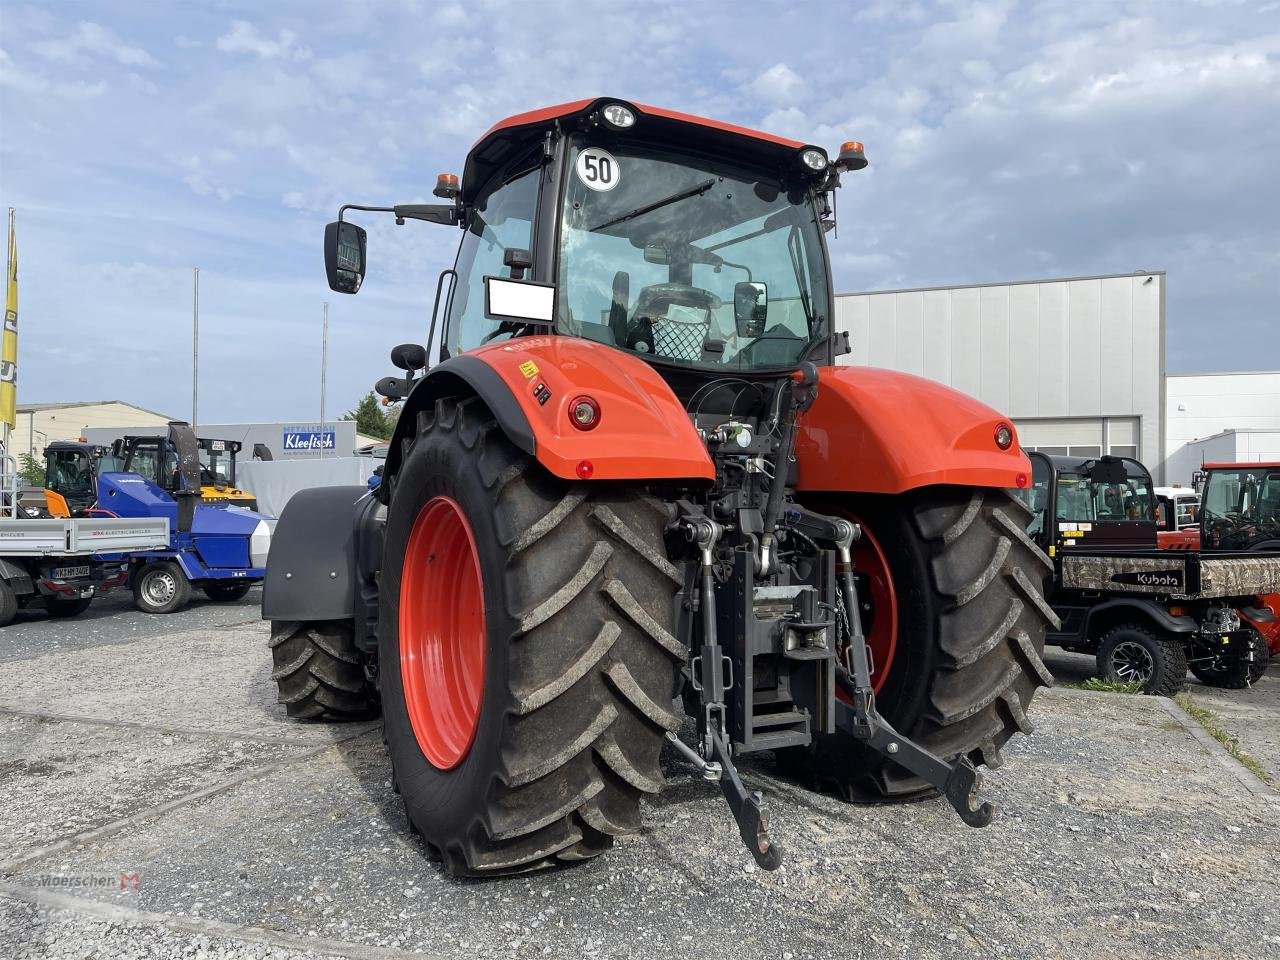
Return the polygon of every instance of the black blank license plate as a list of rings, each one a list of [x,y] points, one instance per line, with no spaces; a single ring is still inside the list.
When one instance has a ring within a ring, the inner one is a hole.
[[[90,575],[90,565],[78,565],[74,566],[61,567],[54,570],[54,578],[66,580],[87,577]]]

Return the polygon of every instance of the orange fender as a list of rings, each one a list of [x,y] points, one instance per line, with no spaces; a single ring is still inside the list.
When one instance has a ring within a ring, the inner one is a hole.
[[[535,457],[550,473],[567,480],[626,480],[691,479],[714,481],[716,470],[686,410],[663,379],[646,363],[622,351],[576,337],[521,337],[479,348],[437,364],[412,393],[400,422],[412,424],[414,417],[406,415],[425,407],[437,397],[473,392],[484,398],[508,437],[518,447]],[[596,401],[600,418],[594,427],[585,431],[573,426],[568,413],[573,400],[585,396]],[[387,473],[398,470],[400,429],[389,450]]]
[[[1031,481],[1031,462],[1018,446],[1016,434],[1009,450],[1001,450],[994,441],[998,425],[1012,422],[986,405],[945,385],[912,375],[877,368],[848,366],[820,369],[816,400],[799,421],[796,446],[797,491],[840,491],[895,494],[921,487],[940,484],[1002,488],[1027,487]]]

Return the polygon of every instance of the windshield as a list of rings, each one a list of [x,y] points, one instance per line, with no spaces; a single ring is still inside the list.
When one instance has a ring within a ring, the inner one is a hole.
[[[738,370],[795,366],[813,342],[826,336],[831,315],[820,225],[808,193],[724,165],[623,144],[603,149],[576,140],[571,149],[563,200],[558,283],[558,327],[565,332],[670,362]]]
[[[1209,472],[1203,496],[1202,524],[1209,534],[1209,544],[1226,549],[1247,549],[1254,544],[1280,537],[1280,470],[1273,468],[1243,468],[1238,470],[1213,470]]]
[[[45,486],[68,499],[80,499],[95,496],[94,464],[89,455],[79,451],[56,451],[48,453],[47,457]]]
[[[1154,518],[1152,495],[1146,477],[1129,476],[1124,483],[1101,483],[1091,480],[1088,475],[1076,473],[1061,473],[1058,477],[1057,520],[1071,522],[1103,520],[1110,521],[1150,521]]]
[[[213,441],[201,440],[199,455],[201,464],[201,484],[206,485],[235,485],[235,454],[229,450],[225,441]]]

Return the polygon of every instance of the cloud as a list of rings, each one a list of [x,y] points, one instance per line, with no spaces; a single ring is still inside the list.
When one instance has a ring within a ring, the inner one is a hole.
[[[0,49],[0,88],[4,88],[23,94],[73,101],[89,100],[102,96],[107,88],[105,81],[100,80],[92,83],[81,81],[63,81],[51,79],[41,71],[17,65],[5,50]]]
[[[297,43],[297,36],[292,30],[282,29],[278,32],[276,40],[272,40],[260,34],[255,26],[247,21],[237,20],[232,23],[230,31],[217,39],[216,43],[217,49],[229,53],[250,53],[262,59],[282,59],[300,61],[307,59],[311,51]]]
[[[0,180],[18,215],[24,253],[22,401],[96,398],[95,363],[126,371],[133,402],[180,411],[187,386],[190,267],[202,266],[202,308],[224,336],[202,343],[201,405],[212,421],[314,416],[320,302],[331,301],[330,395],[344,407],[387,371],[385,345],[423,338],[438,272],[453,261],[460,232],[368,214],[370,274],[359,298],[332,298],[318,263],[321,232],[341,203],[428,202],[437,171],[460,171],[468,148],[493,122],[509,114],[587,96],[612,95],[721,119],[834,148],[847,139],[864,140],[871,167],[843,179],[838,239],[829,233],[836,289],[851,290],[1167,268],[1170,369],[1280,366],[1280,342],[1271,334],[1280,251],[1280,199],[1272,170],[1280,145],[1280,8],[1242,5],[1072,3],[878,3],[827,6],[821,30],[803,17],[781,17],[761,0],[738,0],[731,28],[723,5],[653,0],[642,6],[598,0],[528,4],[403,2],[362,6],[343,18],[318,17],[303,0],[256,5],[251,20],[222,15],[219,5],[95,5],[96,33],[60,4],[6,7],[0,66]],[[99,341],[110,328],[109,357],[85,350],[57,362],[59,345]],[[148,359],[137,360],[128,344],[148,342]],[[1205,316],[1213,318],[1215,337],[1202,337]],[[543,69],[549,46],[565,54]]]
[[[752,93],[764,100],[775,103],[782,103],[790,101],[803,89],[804,82],[793,70],[784,63],[778,63],[757,76],[748,87]]]
[[[110,29],[90,21],[80,21],[71,35],[64,39],[49,39],[34,44],[35,51],[46,59],[59,62],[85,61],[94,57],[102,57],[113,60],[122,66],[139,67],[158,67],[158,62],[143,48],[126,44]]]

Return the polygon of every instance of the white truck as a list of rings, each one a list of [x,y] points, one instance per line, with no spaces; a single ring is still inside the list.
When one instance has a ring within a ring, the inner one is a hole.
[[[164,548],[170,539],[167,518],[126,519],[110,517],[54,518],[41,508],[43,498],[21,498],[14,458],[0,455],[0,628],[12,622],[21,608],[40,605],[53,617],[77,616],[87,608],[94,597],[127,583],[129,574],[128,561],[101,561],[98,555]]]

